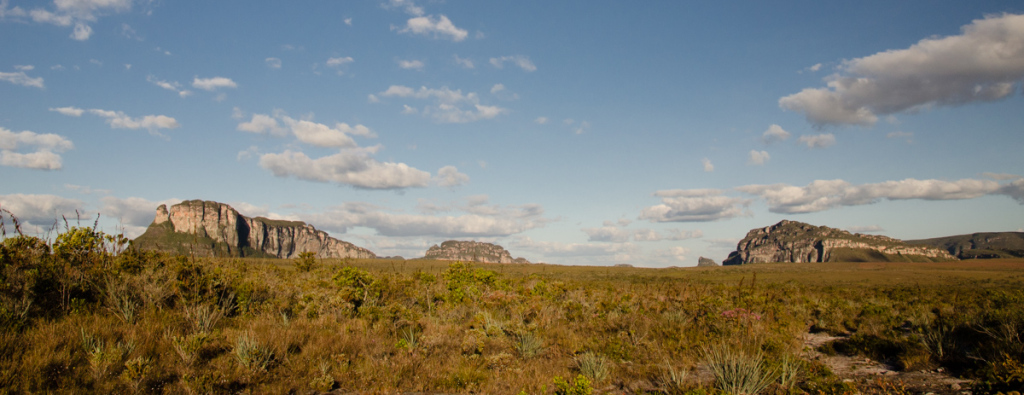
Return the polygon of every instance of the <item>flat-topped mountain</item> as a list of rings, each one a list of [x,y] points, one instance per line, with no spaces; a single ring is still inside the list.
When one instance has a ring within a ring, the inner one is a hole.
[[[737,250],[731,253],[722,265],[735,265],[753,263],[782,262],[836,262],[889,261],[948,261],[957,259],[943,249],[927,245],[912,245],[897,239],[884,236],[853,234],[843,230],[792,221],[784,220],[774,225],[751,230],[737,245]]]
[[[501,246],[489,243],[472,241],[462,241],[450,240],[443,242],[440,246],[436,245],[429,248],[423,259],[466,261],[489,263],[530,263],[523,258],[519,258],[513,259],[510,253]]]
[[[133,240],[132,244],[141,249],[217,256],[294,258],[304,252],[312,252],[321,258],[376,258],[375,254],[368,250],[334,238],[304,222],[277,220],[260,217],[252,218],[242,215],[229,205],[212,201],[190,200],[168,207],[161,205],[157,207],[155,218],[144,234]]]
[[[940,248],[961,259],[1011,258],[1018,257],[1024,257],[1024,232],[988,232],[917,240],[907,240],[909,244],[934,246]]]

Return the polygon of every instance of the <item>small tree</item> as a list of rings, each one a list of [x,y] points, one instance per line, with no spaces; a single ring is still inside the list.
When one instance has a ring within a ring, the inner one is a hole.
[[[294,263],[297,270],[304,272],[309,272],[315,267],[316,263],[316,254],[313,252],[302,252],[294,259]]]

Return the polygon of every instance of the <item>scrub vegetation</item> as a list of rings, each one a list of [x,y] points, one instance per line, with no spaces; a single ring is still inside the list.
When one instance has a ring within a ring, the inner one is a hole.
[[[67,226],[52,241],[21,235],[9,213],[3,213],[6,226],[0,259],[0,393],[318,393],[322,392],[568,394],[613,393],[684,394],[908,393],[904,383],[882,377],[868,381],[846,381],[810,355],[802,340],[810,332],[838,336],[816,351],[875,359],[905,372],[940,369],[967,380],[974,393],[1010,392],[1024,387],[1024,260],[946,263],[842,263],[749,265],[736,267],[652,269],[511,264],[477,264],[423,260],[319,260],[307,255],[294,260],[218,258],[135,251],[124,237],[105,234],[89,227]]]

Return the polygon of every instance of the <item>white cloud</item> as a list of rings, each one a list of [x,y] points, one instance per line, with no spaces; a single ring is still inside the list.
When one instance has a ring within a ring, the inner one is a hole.
[[[807,68],[808,70],[812,72],[816,72],[820,70],[821,69],[823,65],[821,63],[817,63],[817,64],[811,66]]]
[[[405,12],[411,15],[420,16],[424,14],[423,8],[415,5],[414,1],[410,0],[390,0],[382,5],[385,8],[401,8]]]
[[[333,57],[326,60],[326,65],[330,67],[337,67],[354,62],[354,59],[351,57]]]
[[[535,205],[509,206],[484,214],[469,213],[457,215],[425,215],[390,212],[372,204],[352,202],[333,208],[324,213],[301,216],[306,220],[328,229],[344,232],[353,227],[363,227],[374,229],[379,235],[395,237],[430,236],[441,237],[502,237],[524,232],[528,230],[544,226],[549,220],[543,218],[543,210]]]
[[[183,98],[189,96],[192,92],[186,89],[183,89],[180,83],[176,82],[171,82],[160,80],[151,75],[147,77],[147,81],[152,83],[164,89],[172,91],[177,93]]]
[[[348,26],[352,26],[352,23],[353,19],[351,18],[346,18],[342,21]]]
[[[237,88],[237,84],[232,80],[227,77],[219,77],[205,78],[203,79],[195,77],[191,85],[195,88],[210,91],[214,91],[221,88]]]
[[[22,71],[30,71],[34,70],[35,66],[31,65],[16,65],[13,67],[17,70]]]
[[[535,123],[540,124],[545,124],[550,120],[546,117],[540,116],[542,117],[537,117],[534,121]]]
[[[662,198],[662,204],[649,207],[642,210],[639,219],[648,220],[652,222],[701,222],[714,221],[748,215],[744,208],[750,204],[749,200],[733,197],[723,196],[721,190],[701,189],[694,190],[674,190],[658,191],[654,195]]]
[[[180,126],[174,118],[162,115],[147,115],[140,118],[132,118],[119,111],[113,111],[98,109],[91,109],[87,112],[106,118],[111,127],[115,129],[146,129],[155,135],[157,129],[174,129]]]
[[[846,230],[855,233],[875,233],[884,231],[884,229],[877,225],[868,225],[866,226],[855,226],[847,227]]]
[[[23,71],[20,71],[11,73],[5,72],[0,72],[0,80],[6,81],[18,85],[29,87],[34,87],[42,89],[44,88],[44,81],[42,77],[31,78]]]
[[[62,158],[55,152],[64,152],[74,148],[73,142],[61,136],[54,134],[39,134],[29,131],[24,131],[16,133],[4,128],[0,127],[0,166],[26,168],[44,170],[58,170],[62,168]],[[24,152],[26,148],[32,152]]]
[[[62,114],[68,116],[80,117],[85,111],[82,109],[71,106],[67,107],[55,108],[49,108],[50,111],[54,111]]]
[[[348,148],[353,148],[357,146],[356,142],[345,133],[353,128],[344,123],[339,123],[333,128],[323,124],[305,120],[296,120],[289,117],[283,117],[285,124],[289,126],[294,135],[301,141],[308,144],[319,147]],[[356,126],[365,128],[362,124]]]
[[[180,203],[181,199],[168,199],[160,201],[151,201],[143,198],[135,197],[131,197],[123,199],[111,196],[107,196],[100,199],[104,203],[99,213],[104,217],[117,219],[120,225],[124,227],[125,236],[130,237],[136,237],[144,233],[146,229],[154,220],[156,208],[162,204],[170,205]]]
[[[455,166],[445,166],[440,169],[435,177],[435,180],[439,186],[446,187],[453,187],[468,184],[470,179],[468,175],[460,172],[458,170]]]
[[[628,242],[633,235],[633,232],[629,230],[614,226],[604,226],[599,228],[585,228],[581,229],[588,237],[588,241],[593,242],[606,242],[621,243]]]
[[[305,180],[340,184],[365,189],[400,189],[414,187],[426,187],[431,179],[430,173],[413,168],[403,163],[380,162],[368,156],[377,149],[375,147],[344,150],[336,154],[313,159],[301,152],[286,150],[281,154],[269,153],[261,155],[259,165],[279,177],[294,177]]]
[[[82,200],[70,199],[54,195],[42,194],[9,194],[0,196],[0,207],[10,212],[24,224],[26,222],[37,225],[52,224],[63,216],[71,218],[76,217],[75,211],[83,208]]]
[[[776,124],[772,124],[762,135],[762,140],[765,144],[769,144],[786,140],[792,135]]]
[[[505,90],[505,86],[503,84],[499,83],[493,86],[490,91],[493,94],[495,94],[504,90]]]
[[[567,243],[540,241],[535,241],[528,237],[516,237],[510,245],[513,248],[539,252],[546,256],[555,257],[605,256],[626,253],[632,253],[637,250],[634,244],[628,243]]]
[[[511,62],[523,70],[529,72],[537,71],[537,68],[528,57],[521,55],[516,55],[514,56],[504,56],[496,58],[490,58],[490,63],[495,67],[501,69],[506,62]]]
[[[279,126],[279,125],[276,119],[270,116],[263,114],[253,114],[251,121],[239,123],[236,129],[242,131],[261,134],[268,133],[277,136],[283,136],[287,134],[287,130]]]
[[[574,134],[578,134],[577,135],[585,133],[590,127],[590,125],[588,121],[581,121],[578,126],[573,129]]]
[[[751,165],[763,166],[770,159],[770,155],[765,151],[750,150],[748,157],[748,164]]]
[[[91,37],[92,29],[88,24],[98,20],[99,17],[112,13],[118,13],[130,10],[133,0],[54,0],[55,11],[38,8],[31,10],[28,14],[34,22],[51,24],[63,27],[74,25],[71,38],[82,41]],[[0,7],[0,14],[22,17],[26,15],[18,6],[11,10],[6,10],[7,1],[4,1]]]
[[[435,38],[446,38],[456,42],[464,40],[469,35],[466,30],[458,28],[444,15],[435,16],[431,15],[429,16],[417,16],[408,20],[404,29],[399,30],[399,33],[408,33],[434,37]]]
[[[426,107],[419,113],[431,117],[438,122],[447,123],[463,123],[486,119],[491,119],[508,111],[502,107],[481,105],[477,94],[472,92],[464,95],[461,90],[452,90],[446,87],[438,89],[433,89],[422,87],[418,90],[406,86],[392,85],[385,91],[378,94],[383,97],[393,97],[426,100],[433,100],[435,105]],[[408,112],[408,106],[404,112]]]
[[[399,60],[398,63],[399,67],[403,69],[407,69],[422,70],[425,65],[422,61],[418,60]]]
[[[773,213],[805,213],[816,212],[844,206],[853,206],[871,204],[884,200],[907,200],[911,199],[930,200],[954,200],[971,199],[992,194],[1006,194],[1012,197],[1014,192],[1010,186],[1001,186],[997,181],[965,179],[955,181],[906,179],[898,181],[888,181],[870,184],[854,185],[839,179],[834,180],[816,180],[805,186],[801,187],[782,184],[766,185],[746,185],[734,189],[764,199]]]
[[[280,69],[282,66],[282,62],[280,58],[273,57],[269,57],[265,59],[265,63],[269,68],[276,69]]]
[[[468,69],[472,69],[476,67],[475,66],[471,59],[465,58],[461,58],[457,55],[454,55],[454,59],[456,64]]]
[[[703,171],[706,172],[713,172],[714,170],[714,166],[711,161],[707,158],[703,158],[701,161],[702,163]]]
[[[853,125],[870,126],[877,122],[878,116],[927,109],[934,106],[955,106],[969,103],[1000,100],[1012,95],[1019,82],[1024,76],[1024,15],[1003,14],[988,16],[963,27],[961,35],[926,38],[906,49],[890,50],[865,57],[844,61],[838,73],[828,77],[826,88],[807,88],[798,93],[779,98],[780,108],[803,113],[813,125]]]
[[[797,139],[798,143],[803,144],[812,149],[817,148],[825,148],[834,145],[836,142],[834,135],[831,133],[822,133],[824,134],[812,135],[803,135]]]

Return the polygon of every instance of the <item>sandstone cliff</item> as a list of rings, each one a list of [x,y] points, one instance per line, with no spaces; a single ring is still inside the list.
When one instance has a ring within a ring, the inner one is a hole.
[[[141,249],[160,250],[174,252],[195,252],[205,255],[230,256],[256,256],[286,258],[293,258],[304,252],[315,252],[319,258],[376,258],[375,254],[365,249],[331,237],[327,233],[302,222],[275,220],[260,217],[252,218],[242,215],[229,205],[211,201],[192,200],[176,204],[168,209],[165,204],[158,207],[154,221],[143,235],[132,242]]]
[[[716,267],[720,265],[712,259],[701,256],[702,257],[699,257],[697,266],[700,267]]]
[[[466,261],[490,263],[529,263],[526,259],[520,258],[513,260],[510,253],[502,247],[494,244],[481,242],[469,241],[460,241],[451,240],[443,242],[440,246],[436,245],[429,248],[426,253],[423,259]]]
[[[769,227],[753,229],[737,244],[737,250],[731,253],[722,265],[734,265],[752,263],[783,262],[831,262],[854,261],[942,261],[957,260],[943,249],[922,245],[911,245],[896,239],[884,236],[853,234],[843,230],[785,220]]]
[[[933,246],[947,250],[951,254],[961,259],[1019,258],[1024,256],[1024,232],[986,232],[919,240],[908,240],[907,243]]]

